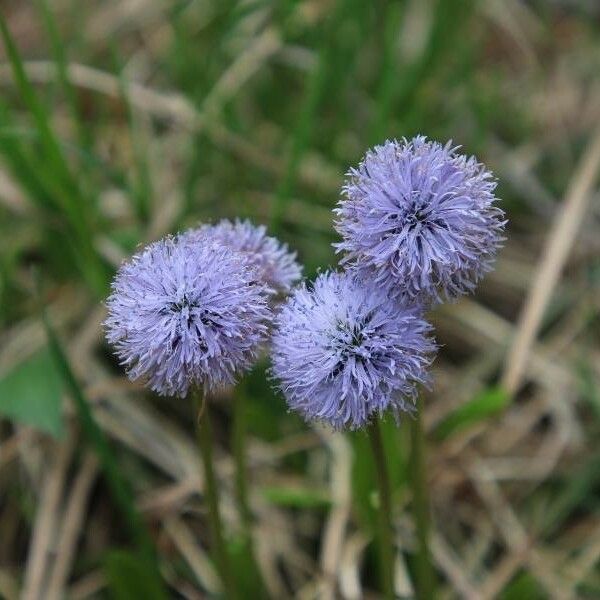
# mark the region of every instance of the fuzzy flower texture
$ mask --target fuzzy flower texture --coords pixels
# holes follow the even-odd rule
[[[259,282],[256,270],[242,254],[209,241],[193,243],[183,237],[165,239],[150,245],[121,267],[113,284],[113,291],[107,302],[108,314],[106,321],[107,338],[114,346],[117,354],[132,380],[141,380],[159,394],[185,397],[191,386],[201,386],[208,390],[233,382],[236,374],[251,366],[267,333],[267,324],[271,316],[266,285]]]
[[[362,427],[372,418],[389,410],[396,416],[402,411],[411,411],[417,383],[428,383],[427,370],[436,347],[429,337],[431,328],[422,318],[419,311],[390,298],[380,286],[357,281],[350,272],[320,274],[312,288],[301,286],[292,294],[276,317],[276,328],[272,343],[272,372],[291,408],[298,411],[309,420],[323,420],[336,429]]]
[[[301,279],[302,270],[296,259],[296,253],[290,252],[287,246],[275,238],[266,235],[266,226],[256,226],[247,220],[243,221],[238,220],[234,222],[223,220],[214,226],[206,224],[188,231],[184,235],[191,243],[208,239],[239,252],[243,253],[250,265],[256,268],[260,280],[266,284],[272,293],[287,293],[295,282]]]
[[[436,348],[422,312],[431,305],[470,292],[490,266],[503,239],[504,213],[494,204],[496,183],[490,172],[474,158],[463,156],[449,143],[444,146],[420,136],[410,140],[390,141],[369,151],[356,169],[350,169],[335,216],[345,271],[321,274],[311,286],[291,287],[301,278],[301,269],[289,248],[248,221],[226,221],[199,227],[148,246],[120,268],[108,301],[107,336],[131,379],[141,381],[160,394],[184,397],[192,386],[202,386],[206,392],[234,381],[235,377],[252,366],[272,327],[272,375],[291,407],[309,420],[322,420],[337,429],[357,429],[388,411],[398,418],[400,412],[413,410],[418,384],[428,384],[428,370]],[[275,294],[282,302],[274,318],[271,311]]]
[[[485,272],[489,271],[497,250],[503,239],[504,213],[494,205],[496,182],[490,172],[473,157],[469,158],[458,153],[450,142],[444,146],[420,136],[411,140],[389,141],[368,152],[358,167],[349,171],[343,192],[345,197],[336,208],[336,228],[343,238],[337,249],[346,253],[343,262],[386,288],[395,295],[405,295],[426,304],[453,298],[472,291]]]

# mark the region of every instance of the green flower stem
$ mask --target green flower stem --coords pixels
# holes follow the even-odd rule
[[[422,421],[422,414],[423,406],[420,398],[417,403],[417,411],[414,419],[411,419],[411,458],[410,462],[412,495],[412,509],[415,525],[418,544],[416,566],[416,597],[425,599],[433,598],[435,594],[435,577],[432,566],[429,545],[429,501],[426,477],[425,442]]]
[[[209,522],[212,541],[214,559],[222,581],[225,595],[227,599],[234,599],[238,597],[236,592],[234,579],[224,538],[221,518],[218,506],[219,502],[217,484],[213,464],[212,447],[213,443],[209,411],[208,406],[204,406],[205,401],[200,390],[194,392],[197,411],[197,438],[204,469],[204,489],[209,512]]]
[[[238,511],[240,516],[243,542],[243,551],[246,555],[251,565],[252,573],[252,592],[257,599],[268,597],[260,569],[256,560],[253,532],[253,518],[249,503],[248,488],[246,436],[247,428],[247,400],[243,381],[236,386],[233,397],[232,447],[235,467],[235,488]]]
[[[368,427],[368,434],[373,454],[379,491],[378,523],[379,527],[380,560],[381,580],[384,596],[388,600],[394,600],[393,573],[394,573],[393,554],[392,522],[391,501],[391,492],[379,420],[374,420]]]
[[[242,525],[243,535],[247,542],[251,540],[252,517],[249,505],[248,496],[246,455],[246,404],[244,395],[240,383],[234,393],[233,406],[232,443],[235,465],[235,479],[236,497]]]

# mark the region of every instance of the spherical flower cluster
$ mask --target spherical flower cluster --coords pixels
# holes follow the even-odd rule
[[[273,293],[285,293],[289,291],[293,284],[301,278],[302,270],[296,259],[296,253],[290,252],[287,245],[272,237],[266,235],[266,227],[253,225],[249,220],[232,222],[227,220],[223,220],[215,225],[203,225],[196,229],[189,230],[184,235],[192,241],[208,238],[245,255],[250,264],[256,268],[261,281],[267,284]]]
[[[390,410],[396,417],[400,411],[411,410],[417,384],[428,382],[427,372],[435,347],[429,336],[431,328],[420,315],[420,311],[389,298],[381,286],[359,281],[349,272],[320,274],[311,289],[303,285],[293,292],[275,318],[275,331],[272,341],[272,373],[292,409],[297,410],[309,420],[323,420],[335,428],[361,428],[372,418]]]
[[[449,143],[444,146],[419,135],[412,140],[388,141],[368,152],[358,167],[349,171],[343,192],[344,196],[335,211],[337,219],[335,225],[344,240],[336,247],[347,254],[343,261],[387,288],[391,293],[405,295],[424,303],[437,302],[471,292],[484,273],[490,269],[497,250],[503,239],[504,215],[494,204],[496,183],[491,173],[473,157],[463,156]]]
[[[209,241],[191,243],[184,238],[166,238],[147,247],[120,268],[113,284],[112,293],[107,302],[108,316],[105,322],[107,338],[114,346],[117,354],[132,380],[141,380],[159,394],[185,397],[191,386],[202,386],[206,391],[234,381],[235,375],[251,366],[267,333],[267,323],[271,317],[266,286],[257,282],[256,273],[239,254]]]
[[[185,396],[191,387],[200,386],[207,392],[234,381],[236,375],[252,366],[272,324],[272,374],[290,406],[309,420],[322,420],[337,429],[363,427],[372,419],[390,411],[397,418],[402,411],[413,411],[418,384],[428,384],[428,369],[436,349],[422,311],[434,303],[470,292],[490,266],[503,239],[504,213],[494,204],[496,183],[490,172],[474,158],[463,156],[449,143],[444,146],[420,136],[410,140],[390,141],[369,151],[357,168],[349,171],[342,198],[335,211],[335,225],[343,240],[337,246],[347,270],[321,274],[312,286],[299,285],[272,316],[270,305],[274,294],[286,294],[301,277],[301,268],[287,246],[247,220],[204,225],[148,246],[120,268],[108,301],[107,336],[132,380],[140,380],[160,394]]]

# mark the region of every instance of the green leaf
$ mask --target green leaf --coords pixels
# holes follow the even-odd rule
[[[137,600],[141,598],[145,600],[167,600],[160,582],[156,582],[152,575],[152,567],[134,554],[124,551],[113,551],[107,556],[105,567],[111,597],[117,600]]]
[[[62,389],[61,380],[48,349],[44,349],[16,367],[0,378],[0,413],[20,423],[34,427],[58,437],[63,434],[63,425],[61,409],[61,393]]]
[[[466,403],[461,405],[453,412],[448,415],[438,426],[436,430],[436,437],[439,439],[445,439],[458,431],[469,427],[499,413],[507,407],[510,401],[510,397],[504,389],[497,387],[493,387],[485,390]]]
[[[278,486],[264,487],[262,491],[264,497],[270,502],[282,506],[294,508],[328,508],[331,504],[331,500],[326,492],[302,488]]]

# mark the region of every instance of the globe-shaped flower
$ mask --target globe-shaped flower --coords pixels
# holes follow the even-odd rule
[[[337,429],[355,429],[366,425],[370,419],[389,410],[396,416],[402,411],[412,411],[417,384],[428,382],[427,370],[436,347],[429,337],[431,328],[417,309],[389,299],[382,287],[356,280],[350,272],[321,274],[310,289],[304,283],[292,293],[275,317],[275,330],[272,341],[272,373],[291,408],[298,411],[308,420],[323,420]]]
[[[494,205],[496,182],[490,172],[474,158],[462,155],[449,143],[444,146],[420,136],[411,140],[389,141],[369,151],[357,168],[349,170],[341,201],[336,209],[336,228],[344,240],[336,247],[347,254],[343,260],[388,288],[394,294],[399,293],[426,303],[450,299],[472,291],[478,281],[490,269],[497,250],[503,240],[502,233],[505,224],[503,212]]]
[[[266,321],[271,317],[266,286],[257,282],[255,272],[239,254],[211,242],[188,243],[184,238],[166,238],[147,247],[120,268],[113,283],[112,292],[107,302],[108,316],[105,322],[108,339],[132,380],[141,380],[159,394],[185,397],[191,386],[202,386],[206,391],[234,381],[235,375],[251,366],[267,333]]]
[[[282,243],[274,237],[267,236],[265,226],[256,226],[248,220],[231,222],[227,220],[222,220],[216,225],[203,225],[196,229],[190,230],[183,235],[192,240],[211,239],[227,247],[240,252],[244,254],[251,265],[255,267],[260,278],[270,289],[274,293],[287,293],[293,284],[301,278],[302,270],[296,259],[296,253],[290,252],[287,245]]]

